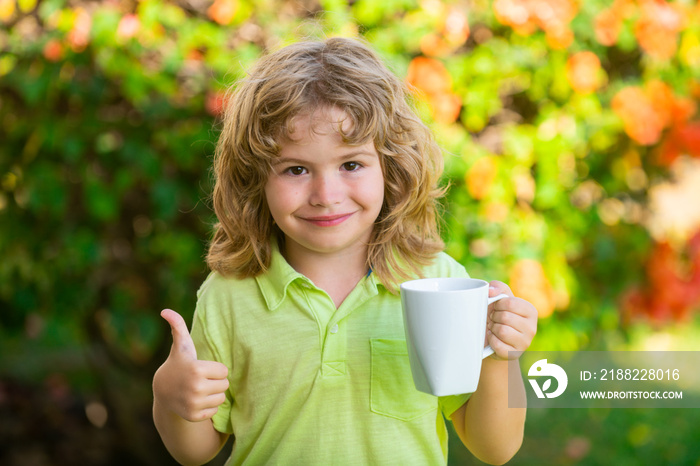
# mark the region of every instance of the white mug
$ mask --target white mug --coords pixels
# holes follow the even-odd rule
[[[429,278],[405,282],[400,286],[406,339],[413,380],[417,390],[437,396],[455,395],[474,392],[478,384],[483,359],[494,352],[490,346],[484,347],[488,305],[508,296],[504,294],[488,298],[489,283],[484,280],[456,277],[451,278]]]

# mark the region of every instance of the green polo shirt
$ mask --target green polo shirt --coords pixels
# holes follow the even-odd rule
[[[230,387],[224,403],[212,419],[217,431],[235,435],[235,443],[227,465],[249,464],[258,465],[434,465],[447,463],[447,433],[443,414],[448,417],[468,400],[468,395],[438,398],[415,390],[410,372],[400,300],[377,281],[374,273],[364,277],[337,310],[328,294],[290,266],[276,249],[269,270],[261,276],[240,280],[211,273],[199,290],[192,334],[200,360],[217,360],[228,366]],[[467,276],[465,268],[445,254],[440,254],[433,265],[425,269],[425,277]]]

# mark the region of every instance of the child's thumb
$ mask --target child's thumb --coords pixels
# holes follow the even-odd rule
[[[169,309],[166,309],[161,312],[161,316],[169,323],[172,331],[173,343],[171,351],[171,355],[175,353],[189,357],[196,360],[197,356],[196,349],[185,322],[181,315],[174,311]]]

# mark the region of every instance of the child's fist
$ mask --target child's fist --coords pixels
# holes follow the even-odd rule
[[[173,337],[173,344],[168,358],[155,374],[153,384],[154,396],[157,402],[179,416],[191,422],[200,421],[211,418],[217,411],[219,406],[225,401],[225,393],[229,386],[227,367],[221,363],[213,361],[198,361],[196,349],[183,318],[174,311],[167,309],[161,312],[161,316],[170,324]]]
[[[537,311],[533,305],[523,299],[515,297],[507,285],[498,281],[491,281],[490,285],[489,296],[495,296],[502,293],[510,296],[492,304],[489,309],[487,325],[487,341],[494,351],[496,359],[516,359],[519,355],[508,355],[511,351],[522,352],[529,347],[537,330]]]

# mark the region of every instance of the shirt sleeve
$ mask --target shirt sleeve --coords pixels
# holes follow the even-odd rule
[[[452,414],[462,406],[470,398],[471,394],[464,394],[440,397],[438,399],[438,403],[441,411],[446,418],[451,421],[452,419]]]

